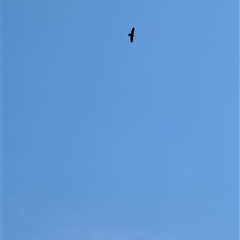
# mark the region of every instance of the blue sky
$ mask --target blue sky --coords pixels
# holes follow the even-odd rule
[[[22,1],[3,1],[3,79],[3,118],[3,239],[46,240],[111,240],[189,240],[238,239],[238,183],[239,131],[238,126],[239,104],[239,17],[238,0],[199,1],[182,0],[140,1],[127,0],[119,1],[52,1]],[[130,43],[127,35],[133,26],[136,30],[134,42]]]

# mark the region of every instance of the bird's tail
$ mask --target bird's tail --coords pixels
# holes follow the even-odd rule
[[[128,35],[129,36],[131,36],[130,32]]]

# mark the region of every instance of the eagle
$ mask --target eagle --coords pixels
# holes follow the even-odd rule
[[[130,41],[132,44],[133,41],[135,28],[133,27],[131,31],[128,35],[130,37]]]

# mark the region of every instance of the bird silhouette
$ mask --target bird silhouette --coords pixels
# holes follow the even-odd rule
[[[130,41],[132,44],[133,41],[135,28],[133,27],[131,31],[128,35],[130,37]]]

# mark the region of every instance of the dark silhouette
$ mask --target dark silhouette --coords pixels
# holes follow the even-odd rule
[[[133,41],[135,28],[133,27],[131,31],[128,35],[130,37],[130,41],[132,44]]]

